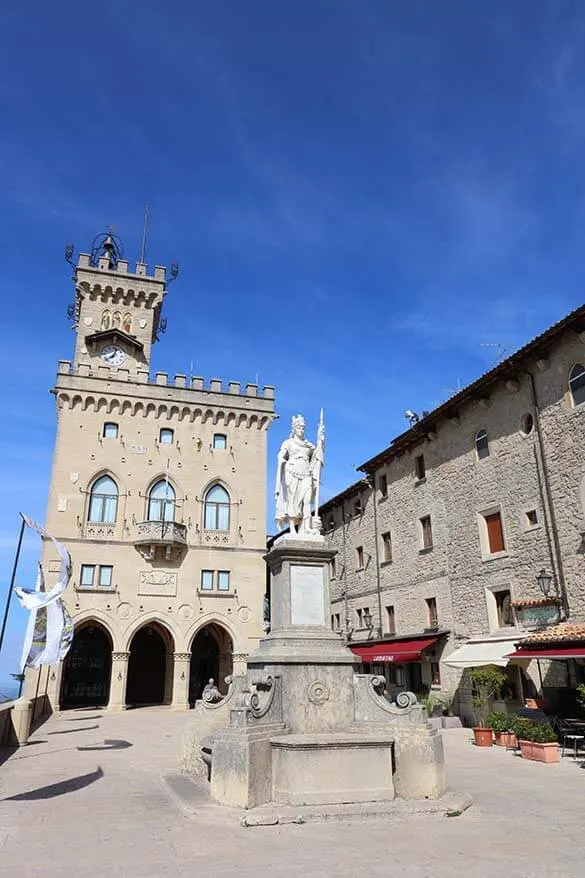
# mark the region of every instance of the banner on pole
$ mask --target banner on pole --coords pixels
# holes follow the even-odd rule
[[[60,557],[59,581],[50,590],[46,591],[43,571],[40,564],[35,588],[32,592],[18,587],[14,589],[22,606],[30,611],[30,615],[25,636],[21,661],[21,669],[28,667],[36,669],[46,665],[53,665],[66,656],[73,638],[73,622],[61,597],[67,586],[71,573],[71,563],[68,551],[43,527],[27,516],[22,515],[26,526],[36,531],[41,536],[52,541]]]

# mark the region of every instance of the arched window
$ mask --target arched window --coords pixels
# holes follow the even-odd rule
[[[204,510],[204,527],[208,530],[213,530],[228,531],[230,520],[230,498],[228,492],[220,485],[215,485],[209,489],[205,497]]]
[[[121,326],[121,314],[118,310],[113,313],[112,320],[112,328],[120,328]]]
[[[488,457],[490,453],[489,448],[488,435],[486,430],[482,429],[475,435],[475,447],[478,460]]]
[[[130,334],[132,329],[132,317],[130,313],[125,313],[123,320],[123,328],[126,333]]]
[[[168,481],[163,479],[157,482],[150,490],[148,500],[148,521],[161,521],[170,522],[174,521],[175,515],[175,491]]]
[[[118,490],[117,484],[109,475],[103,475],[95,481],[91,489],[88,516],[88,522],[96,522],[115,523],[117,514]]]
[[[582,364],[578,363],[572,367],[569,376],[569,389],[571,394],[573,407],[585,402],[585,368]]]
[[[102,312],[101,326],[101,330],[109,330],[111,323],[111,314],[110,310],[106,309]]]

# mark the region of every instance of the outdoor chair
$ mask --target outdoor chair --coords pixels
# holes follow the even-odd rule
[[[566,748],[573,751],[573,758],[576,760],[578,756],[578,750],[580,745],[585,746],[585,734],[581,733],[581,730],[576,729],[571,723],[565,720],[556,719],[553,725],[559,733],[562,741],[561,748],[561,757],[564,757]]]

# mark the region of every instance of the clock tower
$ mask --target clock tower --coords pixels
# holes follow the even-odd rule
[[[165,323],[161,319],[161,309],[166,292],[165,269],[157,266],[153,276],[148,276],[146,263],[137,263],[135,272],[129,271],[128,262],[122,258],[122,251],[118,239],[110,233],[98,237],[90,254],[80,254],[75,271],[75,302],[71,309],[77,334],[73,366],[79,374],[104,375],[106,368],[115,377],[123,378],[126,374],[133,379],[149,374],[151,349]]]

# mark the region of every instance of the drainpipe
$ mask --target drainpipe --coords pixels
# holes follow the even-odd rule
[[[565,620],[569,618],[569,607],[566,590],[566,585],[556,518],[548,474],[544,444],[539,414],[539,408],[534,377],[530,371],[522,370],[528,375],[530,387],[534,421],[537,439],[538,454],[535,448],[535,455],[537,459],[537,472],[546,527],[549,538],[549,547],[551,562],[559,588],[561,603]]]
[[[342,525],[343,547],[343,570],[344,592],[343,590],[345,607],[345,637],[346,641],[349,641],[349,611],[348,602],[347,579],[347,563],[346,540],[346,517],[344,507],[342,504]]]
[[[379,622],[379,638],[382,639],[382,631],[383,629],[382,616],[381,582],[380,571],[379,547],[378,540],[378,528],[377,509],[375,483],[375,474],[370,474],[364,480],[368,485],[372,492],[374,530],[375,561],[376,573],[377,598]]]

